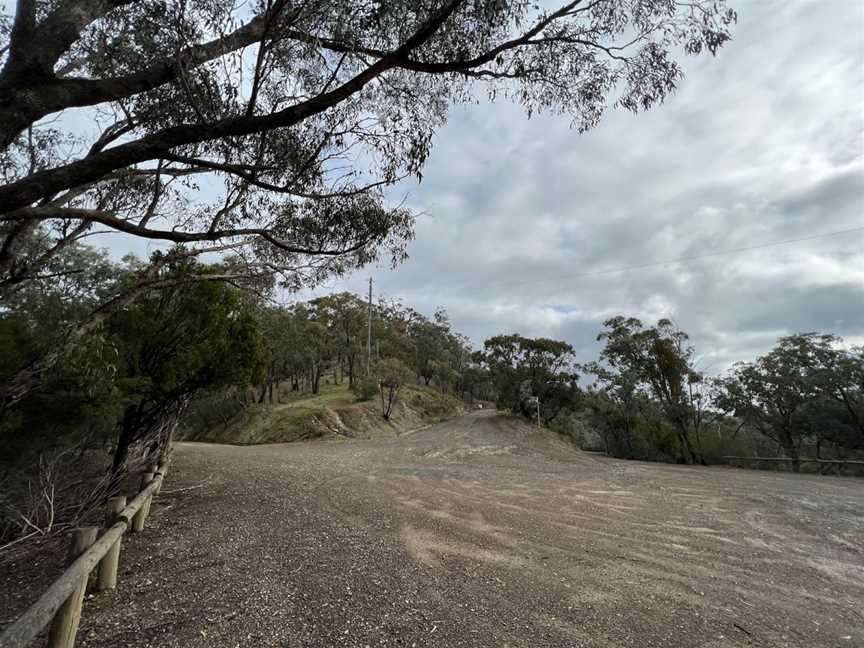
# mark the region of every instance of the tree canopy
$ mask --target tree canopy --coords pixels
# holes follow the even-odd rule
[[[839,341],[835,336],[810,332],[781,338],[773,350],[751,362],[738,362],[729,376],[719,381],[715,399],[715,406],[739,417],[763,435],[777,444],[792,461],[795,471],[800,469],[799,460],[804,444],[814,443],[819,447],[825,443],[841,448],[856,449],[864,447],[864,401],[863,395],[864,355],[861,348],[845,349],[837,346]]]
[[[597,339],[606,343],[599,357],[607,366],[595,365],[597,377],[615,397],[622,399],[632,398],[632,391],[644,390],[658,404],[676,431],[678,446],[677,454],[680,459],[689,463],[701,461],[698,443],[703,411],[702,375],[693,366],[694,349],[688,344],[688,336],[670,320],[662,319],[653,327],[644,327],[640,319],[619,317],[604,321],[604,330]]]
[[[0,19],[0,285],[10,285],[38,277],[61,248],[99,228],[188,245],[188,250],[232,250],[236,264],[248,271],[278,272],[291,287],[367,263],[384,250],[399,260],[412,231],[412,213],[399,206],[388,206],[382,189],[407,175],[421,177],[435,130],[445,122],[451,104],[503,97],[521,103],[529,114],[545,110],[567,114],[579,131],[593,127],[610,105],[638,112],[664,100],[682,80],[679,53],[716,52],[730,37],[736,14],[721,0],[695,0],[686,4],[663,0],[576,0],[546,9],[526,0],[440,0],[432,3],[265,0],[248,3],[201,0],[172,4],[159,0],[17,0],[15,14]],[[96,133],[76,126],[78,118],[53,118],[69,109],[96,123]],[[26,245],[34,232],[50,241],[40,252]]]
[[[106,273],[119,283],[136,283],[134,261],[120,266],[109,261],[102,253],[72,244],[57,259],[73,256],[86,270],[50,283],[51,289],[44,292],[32,283],[15,292],[16,310],[0,311],[0,353],[3,377],[14,375],[49,354],[57,354],[59,360],[46,369],[39,386],[13,401],[2,404],[0,432],[7,461],[66,444],[88,446],[111,443],[114,456],[112,471],[122,472],[130,445],[148,438],[162,449],[168,441],[153,436],[182,414],[191,399],[204,390],[259,382],[270,353],[240,290],[220,280],[185,282],[186,274],[220,277],[220,267],[201,264],[193,258],[174,255],[160,267],[158,288],[142,291],[134,301],[108,313],[99,329],[70,341],[64,331],[64,324],[83,316],[88,317],[93,304],[102,300],[99,291]]]
[[[489,372],[491,381],[497,391],[499,404],[532,418],[538,410],[538,400],[540,417],[547,424],[554,420],[564,407],[573,406],[578,393],[578,377],[573,346],[565,342],[544,338],[529,338],[516,334],[495,336],[485,341],[483,351],[479,357]]]

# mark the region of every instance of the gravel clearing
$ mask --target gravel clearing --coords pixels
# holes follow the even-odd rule
[[[856,479],[617,461],[579,452],[555,436],[490,412],[478,412],[393,439],[243,447],[179,443],[171,473],[144,533],[124,539],[118,590],[88,597],[77,644],[87,648],[124,646],[435,647],[771,647],[864,647],[864,482]]]

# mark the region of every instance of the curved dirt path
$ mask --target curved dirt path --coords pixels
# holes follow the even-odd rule
[[[603,647],[864,646],[864,484],[861,480],[617,461],[580,453],[555,436],[491,413],[476,413],[394,439],[243,447],[180,443],[172,472],[145,534],[125,540],[119,590],[87,600],[80,636],[80,646],[468,647]]]

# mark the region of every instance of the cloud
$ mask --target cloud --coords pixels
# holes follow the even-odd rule
[[[864,339],[864,232],[819,236],[864,225],[864,17],[856,3],[838,0],[828,3],[734,2],[740,14],[735,40],[716,57],[687,58],[687,77],[678,93],[663,106],[641,115],[610,111],[598,128],[579,137],[564,118],[546,115],[527,119],[518,106],[502,103],[454,108],[447,126],[439,132],[422,184],[400,186],[393,199],[407,192],[410,205],[423,212],[408,261],[394,271],[372,268],[378,290],[430,314],[439,304],[447,307],[454,325],[478,343],[490,335],[510,331],[568,339],[587,359],[597,351],[594,340],[604,318],[618,313],[651,320],[671,316],[690,333],[697,350],[716,370],[768,350],[778,335],[805,330],[832,331],[856,340]],[[329,286],[362,292],[367,272]],[[705,255],[803,238],[808,240],[714,256]],[[640,267],[692,256],[698,260]]]
[[[507,331],[565,339],[574,345],[583,361],[594,358],[598,349],[595,339],[604,319],[622,313],[649,321],[672,316],[690,335],[704,366],[716,371],[768,350],[779,335],[812,330],[834,332],[855,343],[864,343],[864,231],[822,236],[864,226],[864,15],[855,1],[728,0],[740,13],[735,38],[714,57],[685,58],[686,80],[667,103],[639,116],[611,110],[596,129],[578,136],[566,118],[545,114],[528,119],[520,107],[505,103],[456,106],[438,135],[421,184],[403,183],[391,193],[394,202],[404,199],[421,214],[409,260],[396,269],[370,268],[315,291],[350,290],[365,295],[367,276],[374,275],[376,292],[403,299],[406,304],[430,315],[438,305],[448,308],[454,326],[478,344],[491,335]],[[162,244],[115,235],[99,239],[118,257],[131,250],[143,257]]]

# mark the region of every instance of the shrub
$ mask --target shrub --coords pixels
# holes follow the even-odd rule
[[[379,389],[378,382],[374,377],[359,378],[354,384],[351,389],[357,398],[358,401],[367,401],[371,400],[377,396]]]
[[[389,421],[393,407],[397,400],[400,389],[406,384],[411,382],[414,373],[400,360],[396,358],[388,358],[379,362],[376,367],[381,394],[382,414],[385,420]]]

